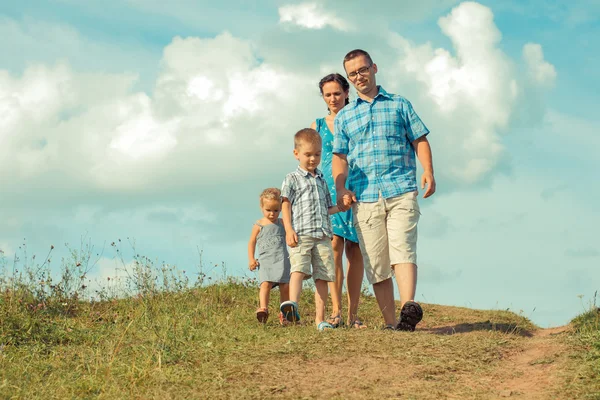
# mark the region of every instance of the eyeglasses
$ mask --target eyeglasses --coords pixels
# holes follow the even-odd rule
[[[348,78],[353,79],[357,78],[358,75],[365,76],[366,76],[372,65],[371,63],[371,65],[363,67],[354,72],[349,73],[347,74]]]

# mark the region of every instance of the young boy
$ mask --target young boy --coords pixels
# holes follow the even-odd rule
[[[298,305],[302,289],[302,282],[312,276],[315,282],[315,298],[316,310],[315,323],[320,331],[334,328],[331,324],[325,321],[325,306],[328,295],[328,283],[335,280],[332,243],[332,230],[329,214],[337,213],[340,209],[334,206],[325,180],[320,170],[316,169],[321,159],[322,143],[320,134],[313,129],[306,128],[297,132],[294,137],[294,156],[299,162],[299,167],[293,172],[288,174],[284,180],[281,193],[283,202],[282,209],[283,221],[286,233],[286,241],[290,248],[291,273],[289,287],[291,300],[281,303],[280,310],[288,320],[294,322],[300,320]]]

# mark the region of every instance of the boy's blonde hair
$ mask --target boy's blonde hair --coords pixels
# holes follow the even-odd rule
[[[294,137],[294,149],[298,149],[302,143],[309,143],[317,145],[322,147],[322,140],[320,134],[316,130],[309,128],[304,128],[297,132]]]
[[[274,200],[281,201],[281,193],[280,189],[276,188],[268,188],[263,190],[259,197],[260,199],[260,206],[264,205],[263,204],[263,200]]]

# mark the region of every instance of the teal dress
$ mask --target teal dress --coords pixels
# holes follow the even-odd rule
[[[333,134],[329,129],[324,118],[316,119],[316,129],[322,137],[323,146],[322,149],[322,158],[320,168],[325,178],[334,204],[336,203],[336,191],[332,173],[332,159],[333,155],[332,151],[333,145]],[[344,238],[353,242],[358,243],[358,238],[353,225],[353,221],[352,210],[343,212],[339,212],[330,216],[333,230],[333,234]]]

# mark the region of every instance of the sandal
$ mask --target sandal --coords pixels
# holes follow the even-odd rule
[[[368,327],[362,323],[364,322],[360,321],[362,320],[356,319],[355,319],[350,326],[355,329],[364,329]]]
[[[333,328],[337,328],[343,325],[343,322],[341,318],[340,314],[336,314],[338,315],[333,315],[326,319],[328,320],[326,320]]]
[[[261,323],[266,323],[268,319],[268,315],[269,313],[267,308],[258,308],[256,311],[256,316],[257,320]]]
[[[327,321],[323,321],[319,323],[317,327],[318,331],[322,331],[332,329],[334,329],[334,326],[328,322]]]

